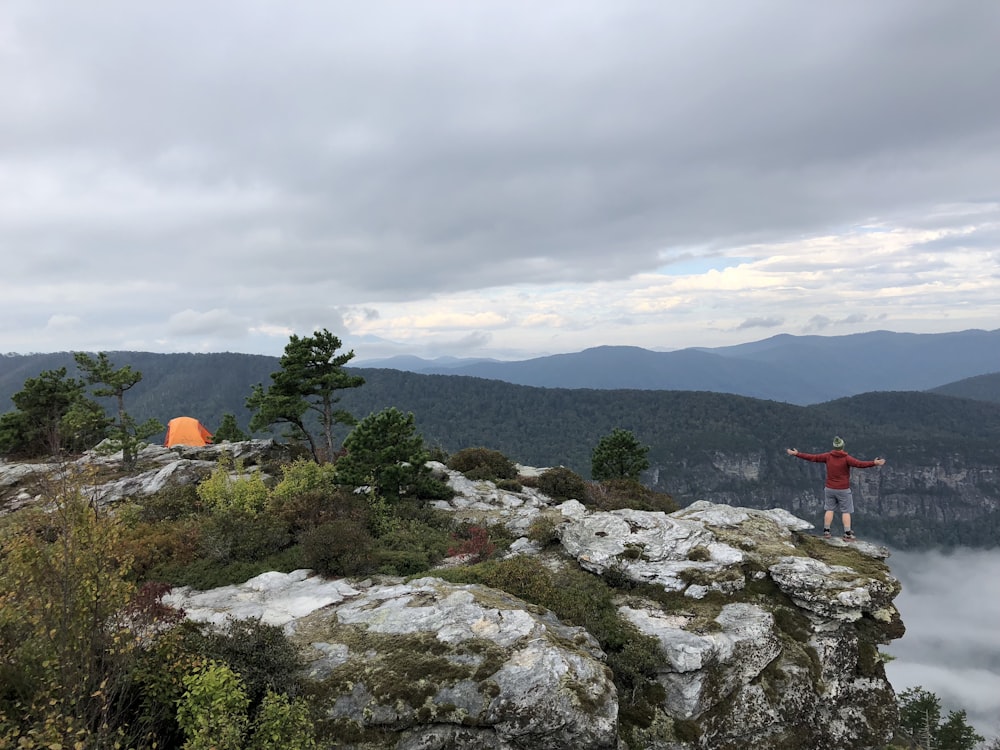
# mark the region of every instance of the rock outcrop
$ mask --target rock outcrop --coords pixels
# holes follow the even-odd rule
[[[64,462],[8,462],[0,459],[0,514],[14,510],[39,500],[39,488],[75,475],[79,480],[82,490],[98,505],[108,505],[126,498],[136,498],[156,493],[169,486],[197,483],[209,475],[224,455],[248,468],[287,457],[287,448],[268,438],[195,447],[189,446],[176,446],[169,448],[154,444],[146,445],[137,456],[138,471],[125,476],[106,476],[116,474],[122,459],[121,451],[107,454],[97,450],[88,451],[78,459]]]
[[[415,749],[640,748],[671,750],[766,748],[862,749],[884,747],[896,725],[896,699],[885,675],[877,647],[903,635],[902,622],[892,603],[900,588],[886,564],[887,551],[872,544],[822,540],[805,532],[812,525],[782,510],[756,510],[699,502],[673,514],[625,510],[595,513],[574,500],[558,504],[536,490],[501,490],[488,481],[472,482],[438,464],[433,468],[457,490],[455,499],[437,504],[467,520],[503,523],[521,535],[539,517],[554,522],[561,543],[545,549],[522,538],[509,553],[535,555],[539,565],[575,565],[618,584],[618,615],[657,643],[662,661],[648,714],[625,717],[618,711],[623,702],[599,644],[589,633],[505,592],[476,585],[453,584],[431,575],[415,580],[325,581],[304,571],[266,574],[239,586],[205,592],[177,590],[168,599],[194,619],[217,622],[226,616],[255,617],[282,626],[304,654],[313,686],[338,734],[338,747]]]

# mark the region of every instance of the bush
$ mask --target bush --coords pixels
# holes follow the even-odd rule
[[[235,477],[231,474],[228,460],[220,460],[219,464],[209,477],[196,487],[198,496],[206,506],[214,511],[225,511],[229,509],[235,509],[251,514],[258,514],[265,508],[269,493],[259,469],[248,475],[243,474],[243,464],[238,461],[234,467]]]
[[[628,508],[638,510],[671,513],[680,508],[670,495],[649,489],[636,480],[624,479],[588,483],[585,495],[578,498],[586,505],[597,510],[606,511]]]
[[[338,519],[318,526],[302,534],[300,539],[304,560],[307,566],[322,575],[331,576],[350,576],[367,574],[375,568],[375,540],[363,525],[355,521],[346,519]]]
[[[517,467],[504,455],[500,451],[479,447],[463,449],[452,455],[447,464],[448,468],[460,472],[470,479],[477,480],[486,480],[517,479]]]
[[[379,537],[376,552],[379,573],[390,575],[411,575],[425,571],[446,556],[451,540],[449,534],[444,530],[413,519],[405,520],[401,519],[392,530]]]
[[[415,484],[414,491],[414,495],[418,498],[426,500],[449,500],[454,497],[455,491],[445,482],[425,474],[421,474],[418,478]]]
[[[282,467],[282,479],[274,488],[271,494],[271,502],[280,505],[294,500],[297,496],[309,493],[314,493],[324,496],[334,496],[337,490],[336,470],[333,464],[319,464],[314,461],[300,458]]]
[[[202,524],[196,517],[177,520],[165,521],[155,524],[141,523],[129,528],[122,545],[123,551],[133,559],[131,577],[138,582],[159,579],[157,571],[170,566],[186,566],[199,558],[202,550],[201,536]]]
[[[544,546],[547,546],[559,542],[559,536],[558,530],[559,524],[555,519],[547,515],[543,515],[538,517],[532,522],[527,531],[527,538]]]
[[[241,677],[251,707],[259,704],[268,692],[295,695],[299,690],[298,675],[302,665],[297,650],[285,636],[280,627],[264,623],[258,619],[229,619],[222,632],[212,629],[205,630],[197,647],[202,656],[223,662]]]
[[[201,511],[202,505],[198,495],[197,487],[191,483],[186,485],[169,485],[157,492],[146,496],[137,507],[137,515],[140,520],[150,522],[166,521],[184,518],[195,514]]]
[[[370,486],[378,497],[395,498],[410,493],[429,471],[426,465],[427,453],[423,446],[423,438],[416,431],[413,413],[404,414],[392,406],[362,419],[344,440],[345,455],[337,460],[336,471],[339,482],[353,487]]]
[[[556,500],[565,500],[574,499],[581,500],[585,498],[587,489],[586,483],[581,476],[566,467],[557,467],[546,470],[537,478],[537,487],[540,491]]]
[[[496,488],[511,492],[521,492],[523,488],[523,484],[516,479],[503,479],[496,481]]]
[[[235,508],[226,511],[213,514],[204,526],[202,534],[202,549],[205,555],[218,562],[223,563],[241,561],[252,562],[261,560],[290,546],[292,539],[285,525],[280,518],[269,514],[258,515]]]
[[[480,526],[473,525],[452,536],[456,544],[448,549],[448,556],[468,556],[471,562],[481,562],[489,558],[494,552],[496,548],[490,539],[488,530]]]

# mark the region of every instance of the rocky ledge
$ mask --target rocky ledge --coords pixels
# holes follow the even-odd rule
[[[897,723],[895,694],[886,679],[878,646],[902,635],[904,628],[892,601],[901,588],[886,564],[887,551],[873,544],[822,540],[807,532],[813,525],[781,510],[756,510],[699,502],[673,514],[627,510],[594,513],[575,501],[557,503],[535,490],[501,490],[488,481],[473,482],[436,464],[435,468],[458,492],[453,500],[439,505],[467,519],[503,523],[519,534],[542,517],[551,521],[560,542],[543,548],[523,537],[511,547],[510,555],[528,555],[554,571],[573,565],[616,583],[618,614],[659,645],[658,690],[646,715],[623,717],[613,676],[593,635],[507,593],[478,585],[450,583],[432,575],[416,579],[325,580],[304,571],[265,574],[243,584],[205,592],[177,589],[167,599],[193,619],[218,622],[227,617],[256,617],[282,627],[303,652],[314,691],[323,698],[328,721],[337,728],[337,747],[442,750],[449,748],[578,750],[640,748],[671,750],[766,748],[862,749],[884,747]]]

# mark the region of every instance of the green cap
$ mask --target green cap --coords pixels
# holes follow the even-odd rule
[[[843,449],[845,444],[844,440],[840,436],[835,436],[833,440],[833,449]]]

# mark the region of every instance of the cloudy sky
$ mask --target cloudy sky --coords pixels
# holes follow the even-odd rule
[[[986,738],[1000,737],[1000,606],[998,581],[1000,577],[1000,550],[960,550],[945,554],[938,552],[894,552],[888,561],[892,571],[903,583],[903,591],[894,601],[908,630],[904,637],[883,649],[897,659],[886,664],[887,675],[898,693],[910,687],[921,687],[936,694],[942,701],[945,717],[949,711],[966,710],[969,722]]]
[[[515,359],[617,343],[660,349],[734,344],[780,333],[838,335],[877,329],[928,332],[1000,327],[1000,59],[1000,3],[897,0],[880,2],[556,0],[538,3],[516,0],[280,3],[251,0],[173,2],[6,0],[0,9],[0,351],[108,350],[281,352],[289,336],[328,327],[363,359],[402,353]]]

